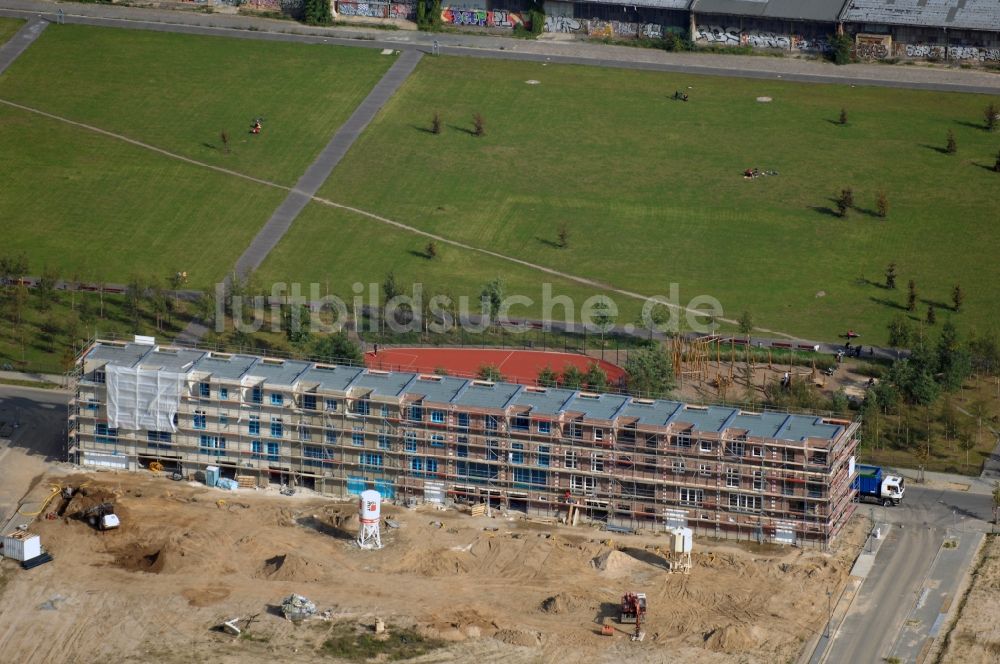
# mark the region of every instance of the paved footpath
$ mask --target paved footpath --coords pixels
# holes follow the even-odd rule
[[[44,19],[36,18],[26,23],[15,35],[0,47],[0,75],[4,72],[39,36],[48,24]]]
[[[57,3],[46,0],[1,0],[0,15],[20,17],[43,15],[54,20],[58,9],[65,10],[65,22],[116,27],[225,36],[250,39],[338,44],[374,48],[419,48],[427,53],[436,41],[444,54],[677,72],[810,82],[840,83],[996,94],[1000,93],[1000,74],[935,65],[899,66],[861,63],[842,66],[810,59],[699,53],[668,53],[662,50],[581,42],[547,34],[536,40],[525,40],[468,33],[429,33],[399,30],[395,31],[348,27],[326,28],[307,26],[293,22],[242,15],[196,13],[192,11],[155,9],[98,4]]]
[[[423,55],[418,50],[405,50],[331,139],[258,233],[236,263],[235,272],[240,278],[245,278],[258,268],[288,230],[296,218],[311,200],[356,140],[376,115],[414,70]],[[179,334],[178,341],[185,344],[197,343],[209,330],[201,321],[194,320]]]

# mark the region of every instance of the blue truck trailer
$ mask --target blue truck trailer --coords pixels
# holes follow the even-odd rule
[[[883,468],[876,466],[859,464],[856,469],[857,473],[854,482],[854,487],[858,492],[859,500],[867,500],[880,503],[885,506],[898,505],[902,500],[905,489],[903,477],[886,473]]]

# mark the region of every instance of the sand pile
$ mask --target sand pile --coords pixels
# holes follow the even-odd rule
[[[289,553],[276,555],[266,559],[258,570],[253,576],[254,578],[278,581],[315,582],[327,577],[324,565],[315,561],[311,561],[297,554]]]
[[[108,489],[101,487],[83,487],[76,492],[71,499],[63,512],[66,516],[77,518],[84,512],[103,503],[110,503],[115,506],[118,499],[118,495]]]
[[[742,625],[728,625],[723,627],[713,629],[704,636],[705,646],[712,650],[727,653],[743,652],[751,650],[757,645],[748,628]]]
[[[540,633],[528,630],[506,629],[500,629],[492,637],[506,644],[525,647],[537,647],[540,643]]]
[[[540,610],[545,613],[557,614],[569,612],[579,607],[581,603],[578,597],[565,592],[561,592],[553,596],[548,597],[541,603]]]
[[[631,574],[644,564],[625,553],[615,550],[610,550],[598,556],[592,560],[592,566],[609,576],[618,576]]]
[[[134,542],[123,547],[116,552],[113,564],[127,571],[157,574],[168,571],[168,563],[171,557],[168,547],[163,544],[143,544]]]

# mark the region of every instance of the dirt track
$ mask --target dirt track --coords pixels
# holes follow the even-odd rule
[[[419,659],[424,662],[664,661],[731,662],[787,662],[822,625],[825,607],[815,598],[843,584],[861,534],[853,524],[834,553],[766,547],[754,554],[732,545],[710,546],[695,539],[695,567],[689,576],[667,574],[655,549],[666,540],[655,535],[616,537],[609,547],[602,532],[586,527],[571,528],[503,518],[474,518],[454,510],[384,508],[384,513],[401,523],[398,529],[383,528],[384,550],[364,553],[351,544],[357,525],[354,504],[301,496],[287,498],[250,491],[231,493],[140,475],[105,473],[71,480],[76,484],[89,480],[88,491],[116,493],[124,526],[103,534],[72,518],[37,521],[33,528],[57,560],[28,573],[4,562],[0,609],[0,650],[9,661],[84,662],[240,662],[290,658],[296,662],[333,661],[317,651],[332,625],[318,618],[298,627],[280,617],[276,607],[290,592],[302,593],[331,614],[331,622],[372,623],[377,615],[391,625],[412,626],[449,644]],[[618,600],[625,590],[646,591],[651,612],[644,643],[630,643],[625,625],[612,638],[598,634],[601,618],[615,614]],[[238,640],[210,629],[226,618],[260,614],[247,639]]]

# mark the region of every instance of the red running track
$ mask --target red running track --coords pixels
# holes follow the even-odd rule
[[[439,368],[451,375],[466,377],[475,377],[482,366],[489,365],[498,367],[505,381],[534,385],[541,369],[549,367],[558,374],[570,366],[575,366],[582,371],[587,371],[591,364],[596,363],[606,374],[610,385],[618,384],[627,374],[622,368],[609,362],[579,354],[548,351],[454,348],[393,348],[379,348],[377,357],[373,351],[365,353],[365,363],[369,368],[395,371],[406,371],[422,373],[432,373]]]

